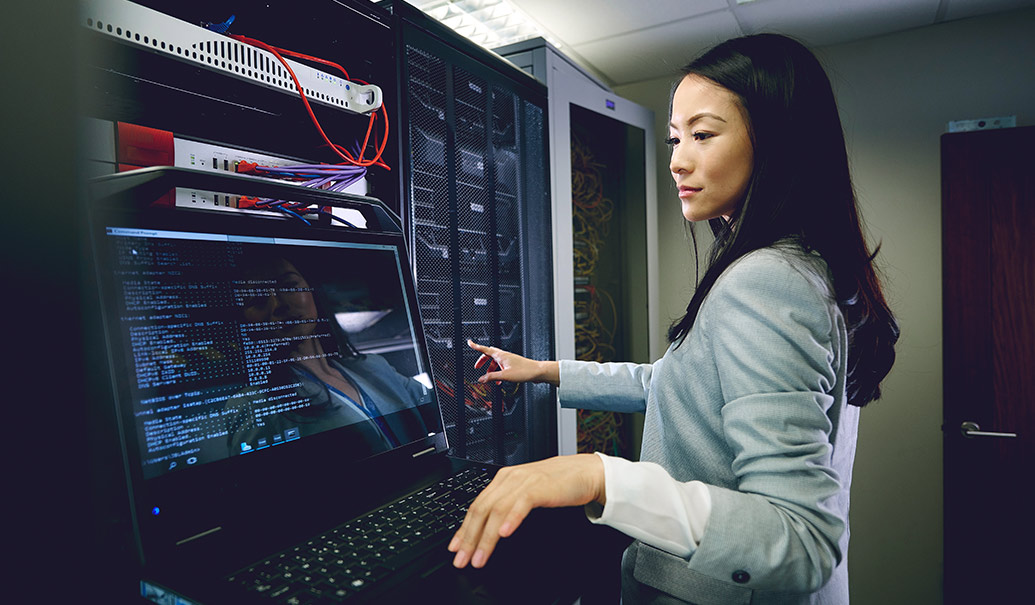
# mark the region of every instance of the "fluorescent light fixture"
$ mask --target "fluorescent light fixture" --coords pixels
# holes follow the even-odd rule
[[[340,312],[335,314],[335,318],[341,328],[348,333],[358,333],[371,327],[392,311],[390,310],[381,310],[379,311],[368,311]]]
[[[406,0],[411,4],[458,33],[485,48],[491,49],[537,37],[542,37],[558,48],[562,46],[560,42],[509,0]]]

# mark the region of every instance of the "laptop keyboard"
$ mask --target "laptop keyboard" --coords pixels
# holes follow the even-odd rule
[[[442,548],[462,522],[468,506],[491,479],[491,472],[471,467],[409,496],[229,576],[229,582],[256,596],[287,605],[302,605],[343,602],[366,593],[398,569],[436,548]]]

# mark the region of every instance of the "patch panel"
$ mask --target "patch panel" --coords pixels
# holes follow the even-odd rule
[[[311,164],[309,160],[265,153],[186,138],[173,135],[173,160],[175,166],[206,171],[225,172],[236,172],[241,162],[249,162],[265,166],[281,167],[302,164]]]
[[[236,172],[241,162],[249,162],[266,166],[279,167],[310,163],[306,160],[273,155],[259,152],[234,148],[206,142],[174,137],[173,142],[174,166],[213,172]],[[177,188],[175,202],[177,206],[209,208],[219,210],[234,210],[239,207],[241,196],[223,192],[211,192]],[[365,226],[365,220],[358,212],[341,209],[333,209],[335,213],[351,223],[361,227]],[[367,185],[365,179],[360,179],[345,191],[361,195],[367,195]],[[271,177],[255,177],[271,180],[279,180]]]

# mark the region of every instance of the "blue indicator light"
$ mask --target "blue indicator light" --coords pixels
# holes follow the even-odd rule
[[[615,102],[611,100],[607,99],[605,101],[606,108],[609,109],[614,110],[615,108]]]
[[[152,509],[152,515],[157,516],[160,514],[160,510],[157,506]]]

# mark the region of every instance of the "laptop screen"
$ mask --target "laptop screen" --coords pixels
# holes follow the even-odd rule
[[[445,436],[429,369],[411,277],[401,236],[340,228],[296,227],[283,220],[245,218],[179,211],[150,220],[141,215],[113,213],[97,228],[101,286],[126,448],[132,474],[146,481],[218,464],[233,465],[236,458],[271,457],[306,443],[318,443],[340,463],[367,458],[417,443],[444,451]]]

